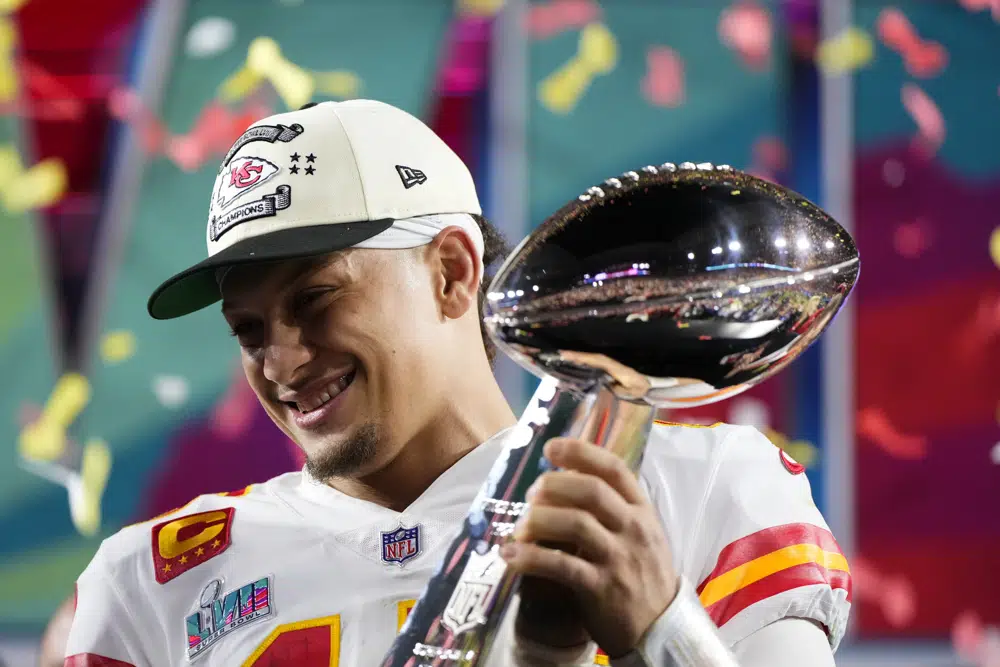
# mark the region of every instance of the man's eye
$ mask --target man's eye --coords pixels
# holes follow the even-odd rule
[[[315,307],[320,304],[321,299],[331,293],[333,290],[325,289],[314,289],[301,292],[295,297],[294,306],[296,314],[308,314],[311,308]]]
[[[242,346],[249,346],[253,344],[253,337],[259,336],[260,326],[252,323],[238,323],[230,326],[232,336],[236,337]]]

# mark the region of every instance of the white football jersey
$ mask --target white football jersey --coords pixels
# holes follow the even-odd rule
[[[199,497],[186,506],[145,523],[129,526],[105,541],[77,584],[77,608],[67,650],[67,666],[144,667],[193,664],[205,667],[365,667],[379,664],[426,582],[430,578],[512,431],[508,429],[476,448],[440,477],[402,514],[345,495],[300,473],[286,474],[235,493]],[[661,517],[677,571],[696,585],[702,602],[729,646],[782,617],[812,618],[824,626],[834,648],[844,632],[850,605],[850,569],[812,499],[810,487],[800,467],[753,428],[723,424],[702,427],[655,423],[640,471],[642,484]],[[497,667],[510,663],[499,640],[488,663]],[[596,655],[596,664],[609,664],[605,655]]]

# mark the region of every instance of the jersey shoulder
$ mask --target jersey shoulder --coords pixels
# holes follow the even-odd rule
[[[242,530],[246,526],[268,521],[268,515],[284,506],[279,498],[282,491],[296,487],[302,474],[295,472],[278,476],[260,484],[252,484],[236,491],[199,495],[184,505],[141,522],[127,526],[103,541],[95,561],[103,562],[108,576],[128,587],[124,574],[140,572],[152,567],[151,579],[162,585],[192,569],[225,553],[231,545],[234,524],[239,523]]]

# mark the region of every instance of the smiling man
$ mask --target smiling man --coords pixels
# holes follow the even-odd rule
[[[283,475],[238,493],[201,497],[172,513],[125,529],[106,541],[78,581],[78,604],[65,663],[72,666],[232,665],[377,666],[445,551],[516,422],[491,372],[492,348],[481,327],[486,268],[507,252],[498,233],[483,219],[471,175],[459,158],[419,120],[385,103],[358,101],[319,104],[256,122],[232,147],[215,178],[207,229],[208,259],[168,279],[151,297],[148,310],[157,320],[178,317],[217,303],[239,346],[247,380],[273,421],[301,447],[308,461],[303,472]],[[577,623],[559,633],[510,614],[488,665],[716,665],[829,667],[848,618],[850,582],[847,564],[812,500],[807,480],[752,428],[719,425],[702,428],[657,424],[638,478],[610,453],[589,443],[559,438],[546,444],[546,454],[558,468],[535,483],[529,508],[502,552],[503,566],[566,587],[565,601],[582,612]],[[569,544],[571,553],[539,546],[553,542]]]

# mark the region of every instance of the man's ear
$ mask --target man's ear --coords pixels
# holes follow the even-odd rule
[[[471,308],[476,308],[478,291],[483,274],[482,261],[472,241],[462,228],[457,226],[450,226],[441,231],[430,244],[429,252],[435,268],[435,292],[440,304],[442,315],[451,319],[456,319],[462,316]]]

